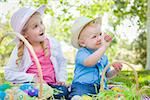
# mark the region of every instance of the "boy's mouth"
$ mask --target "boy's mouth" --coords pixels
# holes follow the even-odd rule
[[[95,43],[98,45],[99,45],[103,44],[100,42]]]

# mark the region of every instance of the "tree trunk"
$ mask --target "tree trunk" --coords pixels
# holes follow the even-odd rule
[[[150,70],[150,0],[148,0],[148,5],[147,9],[148,7],[147,12],[147,59],[146,70]]]

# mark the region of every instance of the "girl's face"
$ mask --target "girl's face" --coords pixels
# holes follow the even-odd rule
[[[94,24],[92,25],[86,26],[82,31],[80,34],[81,40],[79,38],[79,44],[84,47],[94,50],[98,50],[96,49],[100,48],[101,45],[104,40],[104,34],[102,34],[101,30],[101,26],[98,24]]]
[[[35,13],[35,14],[31,16],[31,17],[26,24],[26,27],[23,34],[24,34],[25,38],[32,44],[40,43],[41,42],[45,40],[45,33],[44,35],[45,30],[45,26],[44,26],[42,21],[41,16],[39,13]]]

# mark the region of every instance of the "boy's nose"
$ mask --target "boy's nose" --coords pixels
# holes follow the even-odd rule
[[[97,42],[101,42],[101,37],[99,35],[97,38]]]

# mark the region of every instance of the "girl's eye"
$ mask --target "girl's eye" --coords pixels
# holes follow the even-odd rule
[[[41,23],[42,24],[43,24],[42,20]]]
[[[39,25],[35,25],[34,28],[35,28]]]
[[[98,34],[101,36],[102,34],[103,33]]]

